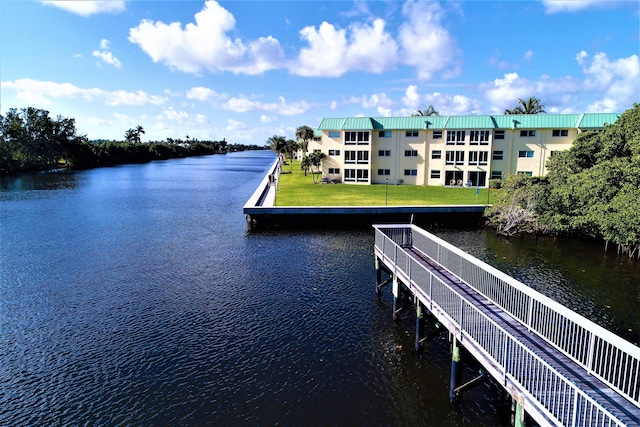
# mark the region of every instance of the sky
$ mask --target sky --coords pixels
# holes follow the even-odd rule
[[[550,113],[622,112],[640,101],[640,1],[591,0],[431,1],[301,1],[170,1],[77,1],[1,0],[0,9],[0,114],[14,108],[36,107],[49,111],[51,115],[75,119],[78,132],[93,140],[102,139],[123,140],[127,128],[144,127],[143,141],[174,139],[226,140],[230,143],[264,145],[269,137],[278,134],[292,139],[298,126],[318,127],[323,118],[363,116],[407,116],[432,104],[441,115],[501,114],[516,105],[519,98],[538,97]]]

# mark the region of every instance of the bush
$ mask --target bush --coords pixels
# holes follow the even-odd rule
[[[503,184],[503,181],[500,179],[490,179],[489,182],[489,188],[496,189],[501,189]]]

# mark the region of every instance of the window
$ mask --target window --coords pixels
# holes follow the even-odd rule
[[[389,176],[390,174],[390,169],[378,169],[377,172],[378,175],[385,176]]]
[[[340,169],[338,168],[328,168],[328,174],[332,175],[339,174],[340,174]]]
[[[487,165],[488,159],[488,152],[486,151],[472,151],[470,152],[469,153],[469,157],[468,164],[471,165]]]
[[[358,169],[355,171],[357,172],[356,176],[357,181],[368,181],[369,172],[368,170]]]
[[[487,165],[488,163],[488,151],[480,151],[479,153],[479,157],[478,162],[479,160],[479,165]]]
[[[340,150],[329,150],[329,156],[339,156],[340,154]]]
[[[367,164],[369,160],[369,152],[367,151],[357,151],[357,163],[362,164]]]
[[[502,172],[500,171],[492,171],[491,174],[490,179],[502,179]]]
[[[391,150],[378,150],[378,156],[383,157],[387,157],[391,156],[390,151]]]
[[[417,157],[418,155],[418,151],[416,150],[405,150],[405,157]]]
[[[340,138],[340,131],[329,131],[328,136],[329,134],[329,138]]]
[[[315,142],[321,142],[321,137],[314,137],[313,140]]]
[[[354,169],[345,169],[344,180],[347,181],[355,181],[356,177],[356,170]]]
[[[369,138],[369,131],[345,131],[345,144],[368,144]]]
[[[450,145],[464,145],[464,143],[466,135],[466,131],[462,131],[458,130],[459,131],[447,131],[447,144]]]
[[[419,135],[419,131],[417,130],[407,130],[405,134],[406,137],[418,137]]]
[[[472,151],[470,152],[469,153],[469,157],[468,164],[471,165],[477,165],[478,163],[478,152],[476,151]]]
[[[451,150],[447,150],[446,153],[446,160],[445,164],[448,165],[454,165],[455,159],[455,152]]]
[[[356,161],[356,151],[345,151],[345,163],[355,163]]]
[[[442,156],[441,151],[442,150],[433,150],[432,153],[431,158],[434,159],[441,159]]]
[[[534,153],[533,151],[521,150],[520,152],[519,150],[518,157],[521,158],[532,158],[534,157]]]
[[[476,130],[470,132],[470,145],[478,145],[479,142],[482,145],[487,145],[489,140],[490,132],[491,131],[485,130]]]
[[[312,151],[316,154],[320,154],[321,152],[321,150],[319,149],[315,149]]]
[[[441,177],[441,171],[439,170],[431,170],[430,174],[430,178],[435,179],[440,179]]]
[[[462,165],[464,164],[465,152],[463,151],[456,151],[455,154],[455,164],[458,165]]]
[[[392,134],[391,131],[379,131],[379,138],[391,138]]]
[[[503,130],[495,130],[494,133],[494,140],[501,140],[505,139],[505,131]]]
[[[405,169],[404,172],[404,176],[417,176],[417,169]]]
[[[557,155],[562,151],[559,150],[552,150],[550,153],[550,157],[553,157]]]
[[[433,131],[433,139],[442,139],[442,132],[441,130],[439,131]]]
[[[493,151],[492,160],[503,160],[503,151]]]
[[[552,136],[555,137],[564,137],[568,136],[568,130],[553,130],[552,132]]]
[[[532,172],[530,171],[518,171],[517,174],[520,175],[532,176]]]
[[[536,130],[521,130],[520,132],[520,136],[523,137],[535,137],[536,135]]]

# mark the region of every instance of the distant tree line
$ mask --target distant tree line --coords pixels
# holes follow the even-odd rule
[[[187,135],[186,140],[167,138],[167,141],[156,141],[144,143],[140,142],[140,135],[144,133],[142,126],[126,131],[124,141],[111,141],[103,140],[91,141],[84,135],[79,134],[75,125],[75,119],[58,116],[54,118],[45,110],[29,107],[18,110],[14,108],[9,110],[4,116],[0,115],[0,175],[5,175],[28,171],[50,170],[62,167],[81,169],[118,164],[141,163],[157,160],[228,152],[229,147],[226,140],[216,141],[190,139]],[[234,151],[239,151],[243,146],[234,146]]]
[[[530,177],[519,175],[508,177],[496,202],[486,213],[490,223],[496,227],[499,233],[510,235],[523,232],[553,235],[573,235],[586,236],[604,241],[606,248],[613,243],[619,252],[640,258],[640,104],[635,104],[632,108],[624,112],[615,123],[606,125],[603,131],[586,131],[579,134],[569,150],[555,153],[547,162],[548,174],[544,177]]]

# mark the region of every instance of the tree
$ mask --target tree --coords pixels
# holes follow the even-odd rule
[[[519,114],[536,114],[547,113],[544,109],[545,107],[538,98],[533,97],[529,97],[529,100],[518,99],[518,105],[512,109],[505,109],[504,115]]]
[[[136,132],[135,130],[130,128],[126,131],[124,136],[126,142],[132,143],[136,142],[137,137]]]
[[[327,157],[325,153],[319,152],[314,152],[304,157],[302,163],[301,167],[305,170],[305,177],[306,175],[306,171],[309,170],[311,171],[312,179],[314,183],[320,182],[320,178],[315,175],[321,174],[321,170],[322,160]],[[315,173],[313,170],[314,166],[316,169]]]
[[[413,116],[438,116],[440,115],[438,111],[431,105],[429,105],[423,110],[418,109],[418,110],[411,115]]]
[[[313,129],[306,125],[304,125],[297,128],[295,135],[297,139],[301,141],[303,154],[303,158],[306,155],[308,147],[308,142],[312,140],[314,136],[314,132]]]
[[[141,141],[141,134],[145,134],[145,132],[144,128],[140,125],[138,125],[135,130],[135,141],[136,143],[140,143]]]
[[[74,119],[69,119],[59,116],[55,119],[51,118],[48,111],[31,107],[20,109],[11,108],[5,116],[0,116],[0,173],[12,173],[25,170],[44,170],[56,168],[62,160],[70,161],[69,156],[72,152],[72,146],[83,143],[86,138],[77,134]]]
[[[268,138],[267,142],[267,146],[272,150],[278,154],[279,156],[284,157],[287,150],[287,139],[283,136],[273,135],[272,137]]]
[[[285,146],[285,150],[288,155],[289,155],[290,161],[290,171],[292,171],[292,166],[294,153],[300,148],[300,144],[295,141],[291,139],[290,139],[286,141]]]
[[[560,152],[549,159],[547,166],[549,173],[545,178],[517,178],[512,183],[508,180],[498,201],[486,213],[490,221],[506,234],[521,231],[556,235],[563,234],[586,236],[603,240],[606,248],[612,243],[617,246],[618,252],[640,258],[640,210],[637,205],[640,198],[640,104],[634,104],[633,108],[625,111],[615,123],[606,125],[601,132],[587,131],[579,134],[569,150]]]

